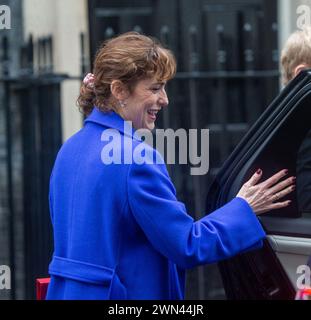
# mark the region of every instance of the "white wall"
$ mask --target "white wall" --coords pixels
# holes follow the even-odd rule
[[[87,0],[23,0],[24,32],[25,40],[31,33],[35,38],[49,35],[53,35],[54,57],[54,71],[75,76],[80,76],[80,33],[83,32],[88,36],[88,23]],[[65,140],[81,128],[82,124],[82,116],[75,104],[78,96],[80,85],[80,81],[76,80],[68,80],[63,83],[62,88],[61,102],[62,108],[62,122],[63,140]]]
[[[278,0],[278,10],[279,32],[279,48],[283,47],[289,35],[293,32],[299,29],[297,22],[301,14],[297,13],[298,6],[304,5],[309,7],[310,15],[306,22],[310,25],[311,5],[311,0]]]

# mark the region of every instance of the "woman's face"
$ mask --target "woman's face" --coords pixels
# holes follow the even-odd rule
[[[152,130],[155,126],[155,122],[158,112],[164,107],[168,105],[168,100],[165,89],[165,82],[160,82],[153,78],[149,78],[147,79],[141,80],[137,83],[133,92],[124,100],[125,106],[121,108],[120,115],[127,121],[132,121],[134,129],[143,129],[141,128]]]

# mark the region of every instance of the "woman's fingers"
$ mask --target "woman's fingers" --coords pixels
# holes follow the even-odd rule
[[[262,175],[262,170],[260,169],[258,169],[253,176],[244,184],[249,187],[256,185],[259,181]]]
[[[293,185],[295,183],[296,179],[295,177],[291,177],[283,181],[278,183],[274,186],[267,190],[266,194],[269,195],[275,194],[276,193],[284,189],[289,186]]]
[[[288,174],[288,170],[286,169],[280,171],[268,179],[261,183],[261,186],[264,188],[268,188],[274,185],[282,178]]]
[[[273,203],[265,207],[265,209],[259,209],[257,213],[256,211],[256,214],[260,214],[259,215],[263,213],[268,212],[272,210],[285,208],[286,207],[290,205],[291,204],[291,200],[288,200],[288,201]]]
[[[290,186],[283,190],[279,192],[274,194],[272,197],[272,201],[277,201],[290,193],[295,190],[295,186],[291,186],[293,185]]]
[[[280,178],[281,179],[288,174],[288,170],[285,169],[280,171],[268,179],[258,184],[258,183],[262,176],[262,170],[258,169],[254,175],[246,182],[240,190],[237,196],[245,199],[249,204],[252,208],[256,214],[260,214],[269,211],[286,207],[290,205],[291,201],[286,201],[280,202],[280,198],[281,199],[289,194],[295,190],[295,177],[291,177],[284,180],[280,182]]]
[[[280,209],[286,207],[291,204],[291,200],[286,201],[280,202],[279,202],[271,204],[269,207],[270,207],[269,210]]]

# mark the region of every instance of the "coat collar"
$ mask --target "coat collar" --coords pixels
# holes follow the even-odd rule
[[[139,141],[142,141],[140,137],[136,134],[135,133],[135,129],[126,122],[120,115],[113,111],[105,112],[100,111],[96,106],[95,106],[93,110],[89,116],[85,119],[84,123],[93,122],[109,128],[115,129],[124,134]]]

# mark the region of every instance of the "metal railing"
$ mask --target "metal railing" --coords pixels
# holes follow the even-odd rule
[[[35,42],[31,36],[25,45],[21,45],[20,56],[20,67],[16,75],[10,75],[9,47],[7,38],[3,38],[1,45],[2,58],[2,67],[0,79],[0,86],[2,90],[0,111],[3,115],[4,145],[0,146],[2,157],[0,164],[5,178],[0,181],[2,191],[0,209],[6,214],[0,215],[0,224],[5,226],[0,244],[0,251],[3,255],[2,259],[11,267],[11,289],[7,298],[15,299],[17,297],[35,298],[35,278],[47,276],[48,266],[52,252],[52,232],[49,213],[48,193],[50,173],[57,153],[62,143],[61,116],[61,84],[66,80],[81,80],[81,76],[72,77],[65,74],[55,73],[53,69],[53,44],[52,37],[39,38]],[[81,33],[81,75],[87,68],[85,53],[85,36]]]

